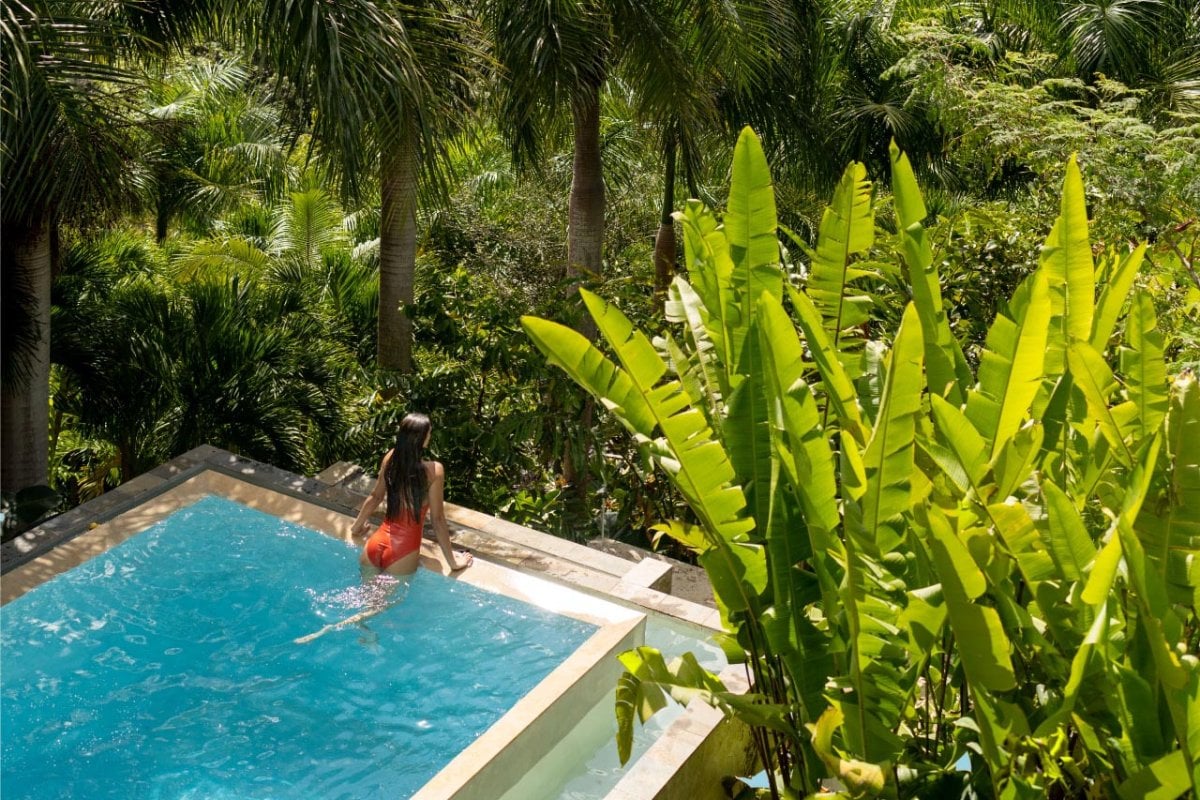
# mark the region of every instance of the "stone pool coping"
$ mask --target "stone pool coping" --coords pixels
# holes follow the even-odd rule
[[[34,564],[31,573],[47,577],[74,566],[71,549],[61,546],[132,510],[203,473],[220,475],[273,492],[285,518],[302,513],[317,523],[302,523],[339,536],[359,508],[365,493],[346,486],[344,466],[338,464],[316,477],[305,477],[204,444],[68,512],[54,517],[0,547],[0,601],[6,602],[19,591],[23,565]],[[560,588],[575,588],[610,598],[623,607],[651,611],[709,629],[721,629],[717,610],[664,593],[670,584],[670,566],[650,559],[636,563],[447,502],[447,514],[456,546],[470,548],[477,556],[476,564],[462,574],[481,576],[502,563],[510,569],[496,574],[537,576]],[[725,797],[715,776],[746,773],[750,763],[748,730],[707,706],[693,703],[622,777],[605,800],[714,800]],[[720,676],[735,690],[745,686],[744,671],[730,667]],[[505,789],[493,784],[484,794],[462,794],[461,799],[499,797]],[[441,564],[434,546],[425,542],[425,565]],[[606,685],[611,688],[619,671],[614,658],[607,659],[613,671]],[[419,800],[461,796],[457,794],[426,795],[423,789]],[[542,723],[549,736],[557,724]],[[510,578],[515,587],[521,579]]]

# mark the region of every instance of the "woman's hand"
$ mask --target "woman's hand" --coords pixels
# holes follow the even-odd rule
[[[467,551],[459,551],[455,553],[454,562],[452,566],[452,571],[459,571],[467,568],[473,564],[473,554]]]
[[[368,526],[368,522],[356,520],[350,527],[346,533],[345,540],[347,544],[354,544],[354,538],[362,534]]]

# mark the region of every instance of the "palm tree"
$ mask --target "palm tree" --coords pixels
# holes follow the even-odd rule
[[[288,186],[290,167],[280,112],[270,92],[235,58],[191,58],[163,66],[151,79],[145,100],[148,135],[143,160],[150,165],[150,203],[155,213],[155,228],[158,242],[165,240],[170,225],[180,216],[200,232],[207,232],[214,217],[249,200],[273,201]]]
[[[680,158],[690,176],[700,160],[694,142],[708,131],[738,129],[747,121],[729,97],[753,95],[770,68],[795,52],[797,10],[807,3],[749,0],[733,2],[689,2],[685,0],[600,0],[530,4],[516,0],[485,0],[483,7],[497,58],[507,72],[500,94],[499,117],[519,162],[536,160],[542,133],[564,109],[569,109],[574,140],[572,181],[568,209],[567,275],[580,279],[602,273],[605,205],[601,140],[601,88],[618,74],[634,95],[638,116],[658,129],[665,176],[662,209],[656,241],[656,270],[660,284],[667,279],[674,256],[674,233],[670,217],[674,207],[675,171]],[[735,116],[723,118],[722,111],[737,109]]]
[[[925,11],[941,11],[950,27],[975,34],[1001,56],[1005,50],[1027,51],[1038,48],[1061,56],[1060,70],[1089,81],[1102,74],[1151,93],[1154,106],[1167,111],[1193,111],[1200,106],[1200,3],[1192,0],[984,0],[950,4],[927,4]]]
[[[133,101],[140,78],[127,59],[163,55],[168,44],[184,42],[197,24],[212,20],[214,5],[223,1],[174,2],[170,0],[124,0],[103,4],[65,0],[12,0],[0,12],[0,41],[6,60],[0,81],[0,183],[3,195],[0,229],[4,283],[3,397],[0,412],[0,487],[9,490],[47,483],[50,346],[50,291],[62,219],[78,224],[101,212],[134,203],[136,198],[127,178],[136,120]]]
[[[3,398],[0,416],[0,486],[11,491],[47,482],[51,279],[60,219],[85,212],[94,198],[119,199],[129,141],[122,123],[129,112],[116,88],[130,84],[131,74],[113,65],[123,31],[115,21],[90,15],[73,4],[33,0],[5,4],[0,32],[6,56],[0,100],[2,219],[0,223],[4,284]]]
[[[686,56],[682,47],[687,23],[695,18],[694,4],[671,0],[556,2],[531,4],[515,0],[485,0],[482,11],[493,38],[494,53],[507,72],[500,96],[498,116],[520,163],[538,159],[542,134],[564,107],[569,109],[574,137],[572,179],[568,209],[567,274],[578,277],[599,275],[602,269],[605,202],[601,147],[601,89],[620,64],[638,93],[662,96],[668,84],[685,92],[681,102],[694,94],[677,78],[688,74]]]
[[[704,143],[715,134],[730,139],[748,123],[774,136],[777,142],[804,140],[803,133],[813,127],[812,105],[808,97],[814,84],[815,64],[822,51],[817,3],[809,0],[740,0],[708,8],[701,4],[693,21],[676,32],[687,69],[660,77],[641,86],[642,114],[652,121],[659,135],[664,168],[664,189],[654,255],[657,291],[664,293],[673,273],[676,249],[674,224],[676,172],[681,161],[690,197],[701,197],[696,176],[702,167],[701,150],[715,150]],[[800,146],[792,149],[810,159],[810,147]]]
[[[268,271],[251,280],[240,274],[198,267],[189,272],[173,274],[156,246],[146,237],[115,231],[93,241],[76,243],[65,254],[61,279],[56,283],[54,361],[61,373],[55,407],[73,416],[80,431],[115,444],[124,480],[164,459],[206,442],[290,469],[306,471],[324,463],[348,430],[346,394],[353,355],[330,335],[328,322],[318,311],[318,297],[285,272],[280,277]],[[280,253],[278,264],[287,264],[301,253]]]
[[[289,2],[267,0],[250,22],[250,39],[268,65],[297,88],[313,119],[312,134],[351,198],[361,196],[363,180],[378,172],[382,205],[379,256],[378,364],[383,369],[412,370],[412,331],[405,307],[413,302],[413,276],[416,252],[416,213],[419,190],[436,197],[446,184],[447,145],[470,106],[470,96],[482,66],[471,21],[456,10],[458,5],[442,0],[430,0],[421,4],[379,3],[368,0]]]
[[[1200,108],[1200,5],[1193,0],[1084,0],[1066,4],[1060,19],[1059,38],[1081,77],[1093,80],[1098,73],[1115,78],[1133,87],[1150,89],[1160,105],[1169,110]]]

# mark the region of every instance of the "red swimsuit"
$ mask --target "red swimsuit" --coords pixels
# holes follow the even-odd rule
[[[385,570],[392,564],[419,549],[422,537],[423,521],[428,506],[423,506],[420,514],[416,519],[408,511],[398,520],[386,519],[367,541],[365,548],[366,556],[370,563],[381,571]]]

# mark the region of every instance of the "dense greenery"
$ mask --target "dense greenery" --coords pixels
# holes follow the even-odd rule
[[[765,715],[764,756],[786,782],[810,788],[841,761],[892,765],[886,790],[909,794],[955,778],[948,766],[967,749],[983,757],[975,791],[1110,792],[1155,759],[1194,759],[1167,697],[1185,664],[1156,637],[1197,650],[1194,604],[1146,589],[1135,544],[1175,583],[1195,585],[1151,520],[1182,493],[1179,431],[1200,359],[1200,9],[1193,0],[1054,0],[945,3],[812,0],[515,3],[225,2],[20,0],[0,11],[5,66],[0,112],[3,284],[0,468],[7,530],[86,500],[203,441],[308,474],[343,459],[373,468],[407,410],[431,412],[452,500],[583,541],[601,532],[645,545],[667,524],[658,546],[711,567],[720,549],[693,553],[701,529],[748,528],[733,548],[762,568],[737,609],[740,582],[713,572],[736,652],[744,652],[787,722]],[[684,394],[728,456],[729,480],[747,504],[745,515],[709,518],[693,487],[662,478],[664,428],[626,427],[546,361],[520,327],[523,314],[611,338],[618,311],[639,329],[674,331],[653,343]],[[1089,329],[1047,340],[1036,394],[999,432],[985,407],[1004,354],[1049,291],[1053,320],[1067,320],[1046,241],[1058,214],[1071,218],[1074,277],[1105,288]],[[830,461],[825,497],[804,501],[802,451]],[[987,634],[982,664],[958,662],[964,614]],[[1161,729],[1129,728],[1122,711],[1147,696],[1161,705]],[[1120,577],[1087,592],[1086,565],[1098,545]],[[766,152],[729,160],[734,138],[746,123],[762,134]],[[891,412],[908,434],[899,450],[871,442]],[[1087,227],[1093,278],[1083,278],[1080,229]],[[724,285],[725,253],[751,271]],[[809,646],[815,670],[786,691]],[[946,587],[945,558],[959,567],[962,594]],[[813,549],[810,517],[821,520],[825,538]],[[885,455],[903,458],[909,477],[887,466]],[[849,693],[832,704],[824,678]],[[775,535],[805,525],[801,543]],[[1021,688],[990,685],[1011,671]],[[713,313],[733,326],[712,336]],[[800,377],[814,393],[787,394]]]
[[[773,797],[806,796],[832,776],[850,797],[1180,796],[1200,789],[1200,615],[1200,383],[1188,372],[1170,382],[1150,295],[1131,288],[1144,257],[1144,244],[1094,265],[1080,173],[1069,161],[1059,215],[1042,249],[1039,268],[1022,282],[991,325],[974,373],[948,326],[932,248],[922,221],[929,216],[906,158],[892,148],[896,254],[911,298],[889,343],[861,336],[872,304],[858,286],[870,273],[857,258],[872,247],[874,209],[862,164],[849,166],[824,217],[806,274],[793,286],[779,263],[772,183],[758,140],[748,129],[737,145],[727,211],[721,221],[697,202],[681,212],[689,271],[673,283],[667,316],[680,327],[653,342],[613,305],[586,291],[585,301],[615,361],[569,327],[528,316],[523,325],[538,347],[618,418],[684,497],[696,520],[665,521],[657,528],[696,553],[712,582],[726,632],[720,640],[732,661],[748,665],[755,693],[733,694],[689,655],[668,665],[653,647],[628,652],[616,703],[623,757],[628,757],[634,713],[646,720],[672,696],[686,703],[701,698],[752,725]]]

